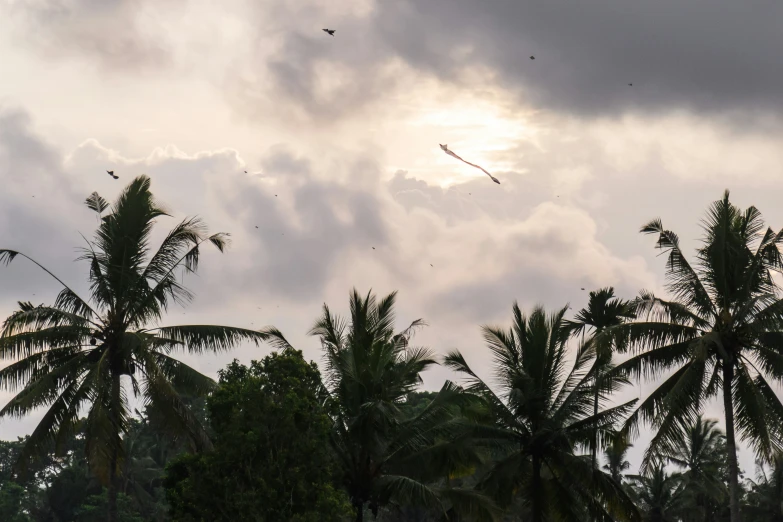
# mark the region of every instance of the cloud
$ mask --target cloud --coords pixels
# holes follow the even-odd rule
[[[104,70],[115,71],[120,70],[138,72],[158,69],[171,63],[171,48],[160,20],[161,8],[175,4],[187,4],[185,0],[168,0],[157,3],[141,0],[44,0],[20,2],[6,0],[0,4],[0,14],[4,13],[13,22],[17,37],[45,55],[54,58],[75,56],[93,58]]]
[[[753,8],[726,0],[627,4],[616,0],[603,0],[578,5],[562,0],[542,3],[495,0],[402,0],[395,2],[344,0],[327,3],[303,0],[275,4],[231,0],[217,13],[206,4],[189,0],[154,2],[147,0],[69,0],[22,2],[3,0],[0,12],[8,17],[14,37],[53,58],[86,56],[108,71],[169,73],[174,70],[200,74],[219,88],[243,116],[260,120],[269,112],[305,123],[334,121],[387,109],[383,102],[418,91],[430,78],[472,89],[502,87],[515,94],[521,105],[589,118],[612,117],[628,112],[652,115],[680,109],[716,117],[776,125],[783,103],[775,88],[783,79],[779,48],[783,40],[775,22],[783,13],[783,5],[758,1]],[[338,31],[332,38],[320,29],[330,25]],[[213,40],[207,47],[202,42],[211,33]]]
[[[285,144],[268,148],[257,170],[248,167],[236,151],[227,149],[188,154],[172,146],[159,148],[142,158],[128,158],[89,139],[66,156],[34,136],[23,116],[18,114],[7,118],[3,157],[9,171],[47,172],[53,181],[41,180],[48,190],[39,206],[20,204],[21,217],[10,228],[17,237],[29,237],[28,225],[36,214],[54,241],[26,243],[33,251],[55,264],[63,263],[62,253],[71,254],[80,241],[79,231],[89,236],[94,216],[80,208],[84,197],[95,189],[110,200],[133,177],[144,172],[151,177],[155,194],[178,218],[199,213],[213,229],[232,233],[232,247],[225,256],[206,257],[205,275],[191,281],[197,295],[209,297],[193,304],[198,314],[214,310],[242,318],[247,316],[246,304],[265,301],[283,305],[301,320],[301,306],[316,311],[320,303],[338,295],[341,301],[350,287],[397,290],[443,320],[471,324],[502,316],[514,298],[558,306],[579,296],[578,286],[612,284],[634,291],[650,280],[644,262],[636,256],[618,258],[597,240],[598,227],[594,218],[568,201],[553,202],[547,185],[520,174],[507,173],[501,188],[482,177],[445,189],[400,172],[387,181],[381,167],[369,156],[360,154],[343,160],[340,175],[334,175],[331,165],[315,161]],[[105,175],[105,169],[115,170],[120,181]],[[174,225],[170,219],[160,229]],[[561,282],[548,286],[546,280]]]
[[[79,217],[74,211],[89,193],[79,193],[62,166],[62,156],[52,146],[41,139],[34,131],[27,115],[21,111],[0,107],[0,170],[3,174],[3,188],[0,192],[0,235],[2,247],[21,251],[44,263],[55,261],[61,268],[60,275],[73,274],[71,262],[77,255],[74,249],[80,239],[78,235],[68,241],[61,233],[89,222],[90,215]],[[40,272],[28,264],[18,261],[10,267],[2,268],[0,310],[8,311],[8,305],[18,300],[32,300],[40,302],[44,291],[50,286]]]
[[[611,118],[628,113],[656,116],[668,112],[685,111],[748,126],[761,124],[778,129],[783,102],[775,87],[783,81],[783,64],[776,50],[783,42],[775,22],[783,13],[783,7],[766,1],[751,9],[728,0],[632,4],[611,0],[577,4],[563,0],[543,2],[492,0],[401,0],[397,2],[376,2],[352,12],[346,8],[357,2],[344,1],[325,4],[302,0],[279,7],[256,7],[247,15],[259,25],[274,27],[258,34],[255,48],[236,62],[246,73],[229,73],[229,98],[246,113],[266,107],[268,96],[283,104],[290,118],[320,122],[359,117],[424,88],[431,77],[467,89],[503,88],[514,94],[518,105],[590,119]],[[319,31],[322,24],[338,28],[334,39]]]
[[[727,0],[678,2],[674,0],[631,4],[617,0],[600,0],[584,4],[558,0],[543,2],[492,0],[402,0],[398,2],[378,2],[372,14],[373,32],[399,56],[421,71],[433,73],[446,80],[456,80],[459,70],[476,66],[490,68],[505,86],[518,92],[527,104],[561,112],[589,117],[613,116],[626,111],[653,114],[678,108],[709,113],[774,111],[779,117],[783,104],[777,88],[783,79],[780,54],[776,51],[783,42],[776,20],[783,16],[783,6],[768,1],[741,5]]]

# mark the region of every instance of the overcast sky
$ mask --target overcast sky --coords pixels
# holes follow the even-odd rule
[[[485,376],[490,363],[478,329],[482,323],[509,325],[513,300],[529,310],[533,305],[584,307],[588,290],[610,285],[628,299],[644,288],[661,291],[664,259],[655,256],[654,238],[638,234],[639,226],[657,216],[679,233],[690,252],[701,234],[698,225],[708,204],[729,187],[735,204],[758,206],[772,227],[783,226],[781,200],[783,85],[783,3],[768,1],[691,0],[650,2],[537,0],[288,0],[281,2],[182,0],[0,0],[0,247],[23,250],[77,288],[86,288],[86,266],[72,261],[95,226],[95,215],[81,204],[92,190],[112,200],[135,175],[149,174],[155,195],[178,217],[199,214],[214,231],[230,232],[234,243],[225,254],[206,253],[199,276],[188,280],[197,297],[188,309],[171,309],[167,324],[210,322],[248,327],[277,326],[310,358],[320,360],[318,340],[305,336],[324,302],[344,314],[351,287],[384,294],[397,289],[399,327],[421,316],[430,324],[417,339],[440,353],[459,348]],[[7,316],[18,301],[51,302],[59,287],[42,273],[20,260],[0,270],[0,315]],[[228,355],[186,359],[211,376],[234,357],[246,363],[269,352],[268,348],[243,347]],[[0,439],[30,432],[38,419],[0,420]],[[502,184],[442,153],[439,142],[492,172]],[[425,374],[425,388],[436,389],[453,374],[440,368]],[[752,474],[752,455],[743,450],[741,463]],[[717,417],[722,409],[714,403],[707,413]]]

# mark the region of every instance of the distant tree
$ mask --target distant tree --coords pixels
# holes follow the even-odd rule
[[[783,454],[778,453],[771,460],[771,466],[767,467],[762,464],[758,466],[756,481],[749,481],[749,489],[746,504],[743,512],[745,520],[752,522],[783,522]]]
[[[494,504],[474,491],[443,484],[443,480],[453,474],[463,473],[480,461],[474,450],[459,434],[464,433],[464,424],[453,415],[461,400],[470,400],[448,381],[436,396],[421,409],[418,405],[408,408],[405,402],[421,383],[421,372],[436,364],[430,349],[410,345],[413,332],[425,323],[418,319],[402,332],[394,331],[394,310],[396,292],[378,300],[370,291],[364,298],[354,289],[350,297],[350,322],[334,315],[326,304],[310,334],[320,337],[326,360],[326,399],[334,424],[331,442],[340,468],[341,482],[354,508],[357,522],[363,521],[366,507],[375,516],[384,505],[429,508],[442,515],[457,512],[485,519],[495,518]],[[263,331],[278,349],[288,350],[293,348],[275,327]]]
[[[655,464],[647,468],[647,473],[643,475],[635,475],[629,476],[633,495],[642,513],[642,521],[647,522],[679,522],[682,505],[682,477],[679,473],[669,474],[661,465]]]
[[[416,416],[426,409],[426,407],[438,396],[437,392],[425,392],[413,391],[415,392],[408,393],[405,399],[405,402],[400,405],[401,410],[405,411],[408,416]]]
[[[101,494],[88,497],[75,513],[74,521],[83,522],[103,522],[106,518],[108,499],[107,491],[105,489]],[[144,522],[147,520],[137,511],[136,504],[129,496],[119,492],[117,502],[118,522]]]
[[[686,522],[718,522],[728,503],[728,493],[725,482],[727,476],[725,436],[717,426],[717,421],[698,416],[694,423],[683,428],[670,449],[663,457],[666,462],[675,466],[681,470],[682,484],[682,514]]]
[[[446,356],[446,365],[467,377],[467,390],[482,396],[494,425],[485,429],[484,440],[503,451],[479,486],[508,507],[517,496],[522,500],[522,519],[534,522],[553,520],[614,520],[615,515],[621,520],[638,520],[638,513],[623,489],[608,475],[592,466],[591,459],[575,452],[578,447],[588,447],[595,431],[606,437],[614,425],[634,405],[633,401],[593,414],[593,389],[588,369],[595,356],[593,343],[582,344],[570,369],[566,347],[570,332],[563,321],[566,307],[548,316],[542,307],[536,307],[528,318],[515,303],[513,307],[513,324],[509,330],[484,326],[484,338],[493,355],[497,392],[477,376],[458,351]]]
[[[257,521],[326,522],[342,520],[351,509],[344,494],[333,487],[334,461],[329,445],[331,422],[320,400],[322,385],[316,364],[305,362],[300,351],[288,350],[281,354],[273,354],[247,368],[235,361],[220,373],[219,386],[208,399],[209,418],[214,434],[214,450],[200,455],[184,455],[168,465],[165,485],[174,521],[226,521],[250,520]]]
[[[571,331],[574,336],[581,334],[583,344],[585,332],[591,332],[590,343],[602,338],[601,335],[605,329],[618,325],[635,318],[634,303],[615,297],[613,286],[589,292],[588,306],[577,312],[574,320],[565,321],[566,329]],[[615,346],[611,343],[596,343],[594,349],[595,356],[589,372],[594,389],[593,394],[593,415],[597,415],[601,406],[600,399],[609,393],[615,391],[628,381],[609,371],[613,368],[613,353],[616,348],[621,349],[625,346]],[[595,430],[590,441],[590,449],[592,466],[597,467],[597,456],[599,449],[599,431]]]
[[[209,438],[180,398],[178,391],[202,395],[213,388],[215,382],[171,356],[177,349],[193,353],[226,350],[243,341],[260,342],[264,336],[252,330],[211,325],[158,327],[159,322],[171,303],[185,303],[193,297],[180,282],[179,273],[196,271],[202,245],[208,242],[222,251],[228,241],[225,234],[206,235],[205,226],[198,218],[187,218],[172,229],[154,254],[150,249],[151,234],[157,218],[168,215],[153,199],[148,176],[135,178],[122,192],[108,214],[109,204],[95,192],[85,204],[102,217],[94,239],[88,242],[81,259],[89,264],[90,299],[84,300],[49,271],[23,253],[8,249],[0,250],[0,261],[8,263],[18,257],[26,258],[51,275],[64,287],[51,306],[20,303],[18,310],[5,320],[0,338],[0,358],[17,360],[0,371],[0,387],[21,391],[0,410],[0,417],[25,415],[46,405],[48,409],[20,452],[20,470],[48,452],[53,443],[56,450],[76,431],[85,404],[89,404],[84,427],[87,460],[95,477],[108,487],[108,521],[117,522],[118,477],[126,455],[122,436],[129,430],[128,391],[152,403],[183,431],[189,433],[194,447],[209,447]]]
[[[626,434],[621,432],[614,432],[609,437],[609,443],[604,451],[604,455],[606,463],[603,467],[617,483],[622,484],[624,479],[624,474],[631,466],[627,459],[627,455],[628,451],[633,445],[629,442]]]
[[[641,232],[658,235],[657,246],[668,253],[667,286],[674,300],[664,300],[644,291],[636,303],[639,318],[635,321],[607,328],[603,335],[630,341],[634,356],[616,367],[618,371],[636,376],[665,377],[628,420],[627,428],[635,432],[639,422],[651,423],[656,432],[646,452],[643,468],[656,456],[670,452],[683,426],[694,422],[706,402],[714,397],[723,397],[731,521],[740,522],[740,473],[737,457],[737,437],[747,442],[761,458],[768,458],[780,447],[783,422],[783,405],[774,390],[773,383],[783,380],[783,299],[773,274],[783,272],[783,259],[779,247],[783,240],[783,230],[777,232],[765,227],[760,212],[754,207],[742,210],[731,203],[728,190],[723,198],[712,204],[703,223],[705,235],[693,266],[681,250],[678,236],[655,219],[641,228]]]

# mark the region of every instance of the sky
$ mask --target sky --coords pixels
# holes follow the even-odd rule
[[[690,254],[701,237],[699,223],[708,205],[729,188],[735,205],[757,205],[772,228],[783,227],[781,196],[783,109],[783,33],[779,29],[783,4],[770,1],[687,0],[650,2],[535,0],[289,0],[282,2],[179,0],[0,0],[0,247],[22,250],[77,289],[87,290],[85,265],[74,261],[97,220],[82,202],[93,190],[112,201],[132,178],[145,173],[173,217],[160,221],[158,235],[186,216],[199,215],[213,230],[231,233],[232,245],[226,253],[204,252],[199,275],[186,280],[196,297],[187,309],[171,308],[164,324],[212,323],[257,328],[274,324],[310,359],[320,361],[320,343],[306,334],[325,304],[345,315],[349,291],[398,292],[399,328],[420,317],[429,323],[415,340],[441,354],[458,348],[481,374],[491,378],[491,361],[479,331],[482,324],[510,326],[513,301],[527,310],[540,303],[550,310],[585,307],[589,290],[611,285],[626,299],[646,288],[664,295],[664,260],[638,228],[657,216],[679,235]],[[0,315],[6,317],[20,300],[52,302],[58,284],[29,263],[18,260],[0,270]],[[242,346],[229,354],[183,358],[205,374],[214,375],[235,357],[244,363],[265,356],[270,347]],[[0,439],[30,432],[38,419],[0,419]],[[442,153],[439,142],[493,173],[502,184]],[[424,374],[424,388],[434,390],[455,374],[440,367]],[[751,475],[754,456],[743,447],[740,462]],[[654,383],[644,383],[622,397],[642,396]],[[644,444],[641,439],[633,450],[632,463],[638,464]],[[721,406],[710,403],[706,414],[719,418]],[[0,404],[12,396],[0,390]]]

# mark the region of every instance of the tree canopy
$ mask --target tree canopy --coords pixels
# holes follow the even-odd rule
[[[209,421],[214,433],[214,451],[195,455],[186,454],[169,463],[167,468],[166,489],[173,520],[185,522],[251,520],[259,522],[285,520],[295,522],[338,522],[351,510],[347,497],[333,486],[334,462],[328,448],[331,422],[321,400],[322,387],[320,374],[315,364],[305,362],[300,352],[289,350],[281,354],[273,354],[246,367],[235,361],[220,373],[219,386],[208,399]]]

